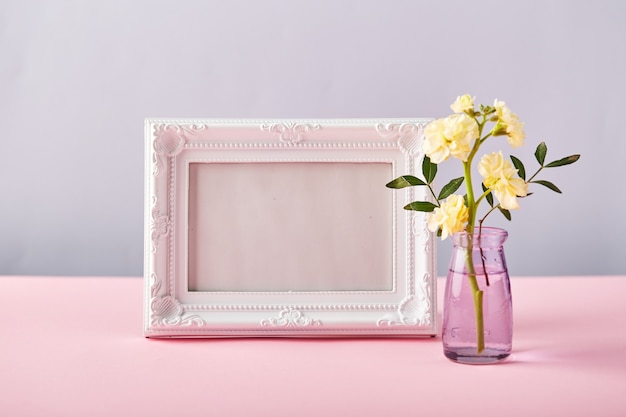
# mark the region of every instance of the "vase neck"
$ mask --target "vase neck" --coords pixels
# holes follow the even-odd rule
[[[478,248],[494,248],[501,247],[505,242],[508,236],[508,232],[504,229],[491,227],[484,227],[480,228],[476,228],[473,234],[470,234],[466,232],[459,232],[452,235],[452,240],[455,247],[460,247],[467,248],[471,247]]]

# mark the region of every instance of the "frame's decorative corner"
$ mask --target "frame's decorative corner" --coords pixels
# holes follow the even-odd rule
[[[182,326],[186,327],[195,325],[199,327],[204,326],[204,322],[198,315],[185,315],[185,309],[178,300],[168,294],[160,295],[162,287],[162,281],[159,280],[156,274],[151,273],[151,285],[150,310],[149,314],[151,327],[155,328],[162,327],[169,327]]]
[[[376,129],[382,137],[396,141],[400,149],[409,155],[413,156],[421,152],[420,146],[422,141],[424,125],[423,123],[380,123],[376,125]]]
[[[377,321],[377,326],[414,326],[421,327],[431,325],[431,316],[429,312],[430,308],[430,303],[424,303],[424,297],[420,297],[419,300],[414,296],[410,296],[403,301],[395,312],[385,315]]]
[[[200,327],[204,326],[204,322],[198,315],[185,315],[184,309],[181,305],[179,301],[169,296],[162,296],[151,300],[152,318],[151,322],[152,326],[164,326],[168,327],[181,326],[189,327],[194,325]]]
[[[190,137],[196,136],[203,131],[209,128],[207,124],[184,124],[161,122],[157,122],[152,125],[152,129],[153,169],[153,176],[158,176],[163,166],[168,159],[177,156],[184,148],[188,142]]]

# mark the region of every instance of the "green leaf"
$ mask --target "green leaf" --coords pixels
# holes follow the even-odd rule
[[[543,166],[547,152],[547,146],[545,142],[541,142],[538,146],[535,152],[535,156],[540,165]]]
[[[404,207],[405,210],[409,210],[425,212],[432,212],[437,206],[434,204],[430,202],[422,201],[414,201],[416,202],[412,202]]]
[[[438,200],[442,200],[446,198],[452,194],[460,187],[464,180],[464,177],[460,177],[452,180],[442,188],[439,194],[438,199]]]
[[[546,168],[557,167],[571,164],[579,160],[580,156],[581,155],[573,155],[566,157],[550,163],[545,166]]]
[[[422,172],[425,179],[428,184],[431,184],[435,177],[437,172],[437,164],[432,163],[429,157],[425,156],[423,160],[422,167]]]
[[[536,181],[532,181],[532,183],[536,183],[544,186],[558,193],[562,193],[560,189],[555,185],[552,183],[548,181],[542,180],[534,180]]]
[[[492,208],[494,204],[493,195],[490,191],[485,197],[488,203]],[[483,192],[485,192],[488,190],[486,186],[482,183],[481,184]]]
[[[509,222],[512,219],[510,211],[502,208],[499,205],[498,208],[499,210]]]
[[[414,176],[409,175],[405,175],[397,178],[387,184],[386,183],[386,187],[394,189],[401,189],[406,187],[415,186],[428,185],[424,181]]]
[[[510,157],[514,166],[517,169],[519,177],[524,180],[526,179],[525,168],[521,160],[520,160],[516,157],[512,155]]]

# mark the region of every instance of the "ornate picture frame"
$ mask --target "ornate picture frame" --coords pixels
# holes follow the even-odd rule
[[[418,172],[422,159],[423,128],[431,119],[276,120],[147,119],[145,123],[145,201],[144,336],[149,337],[337,336],[427,336],[436,334],[436,304],[435,239],[426,226],[425,213],[404,211],[402,206],[417,199],[431,200],[424,187],[396,191],[385,188],[386,183],[399,175]]]

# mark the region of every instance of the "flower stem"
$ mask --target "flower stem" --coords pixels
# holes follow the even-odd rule
[[[468,236],[468,241],[466,257],[466,265],[468,272],[468,277],[473,296],[476,324],[476,330],[477,352],[479,354],[483,352],[485,347],[484,336],[483,298],[483,291],[479,288],[476,276],[473,259],[473,245],[472,238]]]
[[[482,270],[485,278],[485,282],[486,286],[490,286],[490,282],[487,267],[486,269],[485,257],[481,241],[482,233],[482,226],[484,219],[484,218],[479,220],[479,225],[478,240],[480,255],[481,256]]]
[[[527,184],[531,182],[541,171],[544,167],[542,165],[529,179],[525,181]]]
[[[431,184],[427,184],[428,188],[430,191],[432,196],[433,196],[435,203],[436,206],[439,207],[440,207],[439,200],[432,187]]]
[[[483,291],[481,291],[478,285],[473,259],[473,239],[476,214],[476,205],[471,178],[471,162],[477,148],[476,145],[464,165],[464,173],[467,195],[468,214],[467,237],[466,267],[468,272],[468,277],[473,297],[476,322],[477,353],[480,354],[484,351],[485,346],[484,339],[483,297]]]
[[[493,131],[488,133],[483,138],[482,133],[487,119],[487,115],[483,113],[481,122],[475,116],[474,119],[478,125],[479,134],[467,158],[463,163],[464,171],[464,176],[467,194],[468,220],[466,228],[467,238],[466,267],[468,274],[469,283],[472,291],[474,305],[476,324],[476,335],[477,353],[480,354],[485,350],[484,331],[483,298],[484,293],[478,285],[473,257],[474,242],[473,242],[477,211],[478,204],[485,198],[489,191],[487,191],[476,200],[474,193],[471,175],[471,169],[472,161],[481,145],[492,135]],[[480,234],[482,230],[482,220],[479,229],[479,233],[478,244],[481,250],[481,259],[482,257],[482,247],[480,247]],[[485,268],[483,267],[484,274],[486,274]],[[488,286],[488,276],[486,281]]]

